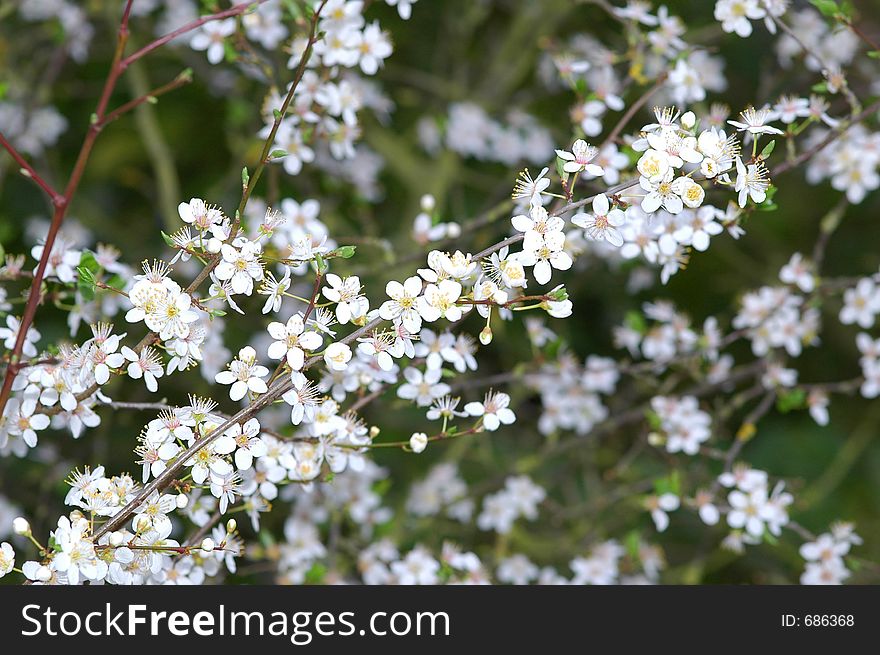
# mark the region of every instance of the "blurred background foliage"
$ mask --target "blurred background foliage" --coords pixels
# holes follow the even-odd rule
[[[574,95],[563,89],[548,91],[536,75],[541,54],[575,33],[586,32],[612,48],[622,47],[621,27],[596,6],[571,0],[421,0],[407,23],[399,20],[394,9],[375,2],[366,13],[391,31],[395,51],[377,77],[396,107],[387,126],[364,113],[364,141],[385,158],[382,199],[374,203],[356,197],[347,185],[309,168],[293,179],[278,166],[270,167],[257,193],[271,204],[284,197],[320,199],[321,217],[338,243],[358,243],[358,254],[337,270],[360,273],[374,307],[381,300],[384,281],[414,273],[414,262],[395,263],[415,248],[408,234],[422,194],[433,193],[442,219],[466,223],[508,198],[517,172],[510,167],[464,158],[448,150],[431,157],[417,144],[416,123],[424,114],[443,116],[452,101],[474,101],[496,117],[517,106],[542,119],[561,148],[574,138],[568,114]],[[541,409],[525,388],[514,387],[518,423],[497,432],[431,446],[418,457],[387,448],[372,453],[376,461],[390,470],[385,503],[401,511],[384,532],[438,545],[447,537],[481,548],[522,552],[538,562],[563,566],[595,539],[626,536],[631,527],[664,546],[671,566],[666,582],[779,582],[795,580],[803,565],[796,551],[800,541],[788,533],[779,547],[756,546],[745,559],[716,549],[724,528],[706,529],[693,514],[679,511],[668,532],[657,540],[646,512],[634,526],[629,512],[601,508],[604,495],[653,474],[664,475],[675,463],[691,468],[717,465],[646,451],[615,486],[603,478],[648,426],[636,425],[597,440],[589,437],[563,457],[535,463],[547,440],[533,427]],[[132,67],[113,96],[112,107],[175,77],[183,68],[192,67],[195,81],[107,127],[99,138],[70,213],[100,241],[118,246],[128,264],[169,254],[158,233],[177,228],[176,204],[200,196],[232,212],[239,200],[241,165],[252,166],[259,152],[260,105],[267,84],[238,74],[233,63],[214,67],[185,45],[163,49]],[[614,357],[610,329],[645,301],[669,298],[699,325],[711,314],[728,327],[743,292],[775,281],[793,251],[812,252],[822,218],[842,197],[827,185],[808,186],[799,170],[777,179],[779,211],[752,215],[740,240],[721,235],[663,288],[659,283],[635,294],[626,291],[627,267],[614,270],[600,260],[583,262],[563,276],[575,305],[574,317],[550,325],[580,359],[591,353]],[[834,395],[829,427],[818,427],[804,411],[773,413],[762,421],[742,457],[773,476],[787,479],[796,499],[791,516],[817,534],[837,519],[854,520],[865,542],[854,554],[869,562],[880,558],[880,402]],[[58,186],[71,169],[111,59],[120,2],[86,0],[96,31],[87,63],[78,64],[63,57],[57,25],[20,22],[7,2],[0,10],[0,77],[4,93],[16,92],[56,106],[70,123],[57,144],[32,163]],[[63,508],[64,479],[72,466],[103,463],[109,472],[137,471],[132,451],[137,433],[153,413],[101,410],[102,424],[75,441],[65,432],[44,432],[44,461],[0,459],[0,492],[26,504],[37,532],[46,533]],[[444,518],[415,519],[402,511],[409,486],[440,460],[457,460],[474,491],[495,491],[506,475],[525,470],[550,488],[551,501],[536,525],[518,523],[505,542]],[[761,27],[749,40],[722,33],[707,0],[670,1],[666,4],[693,27],[686,37],[724,55],[729,89],[709,100],[726,102],[736,112],[748,102],[772,102],[783,92],[805,93],[817,76],[801,67],[779,68],[769,34]],[[848,209],[828,248],[824,271],[830,275],[866,275],[880,267],[880,195],[876,194]],[[838,301],[832,299],[823,314],[822,347],[809,349],[795,362],[803,382],[843,380],[858,376],[855,328],[837,322]],[[25,231],[31,217],[49,218],[49,207],[38,191],[5,156],[0,157],[0,241],[8,252],[29,252]],[[534,356],[521,322],[499,325],[492,347],[480,349],[480,377],[506,370]],[[364,415],[382,426],[381,440],[407,439],[413,430],[428,428],[422,413],[393,398],[393,392]],[[187,393],[211,394],[212,389],[196,371],[175,376],[160,386],[169,402],[184,404]],[[37,314],[43,344],[69,338],[63,313],[46,305]],[[499,240],[507,231],[506,212],[494,223],[459,240],[472,253]],[[257,319],[229,321],[224,339],[233,353],[264,326]],[[647,379],[609,399],[612,412],[625,410],[655,387]],[[130,402],[156,400],[139,383],[117,383],[109,393]],[[145,44],[153,33],[150,19],[134,19],[130,48]],[[739,424],[736,416],[716,432],[713,443],[725,448]],[[873,28],[880,15],[876,1],[855,3]],[[263,518],[266,529],[279,535],[284,509]],[[854,573],[853,582],[878,580],[871,567]],[[733,350],[738,362],[751,359],[747,344]],[[214,390],[223,410],[233,408],[225,393]],[[468,388],[464,400],[481,398],[484,388]],[[282,76],[287,55],[279,52],[274,59]],[[637,129],[649,114],[643,110],[628,128]],[[472,317],[464,325],[476,336],[479,320]],[[604,122],[607,131],[621,113],[610,112]],[[263,302],[255,296],[244,302],[253,309]]]

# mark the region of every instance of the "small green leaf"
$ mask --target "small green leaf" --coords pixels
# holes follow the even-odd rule
[[[563,182],[567,182],[569,175],[563,168],[565,161],[561,158],[557,157],[556,162],[556,170],[558,175]]]
[[[631,310],[626,313],[624,320],[624,325],[630,329],[635,331],[641,334],[645,334],[647,330],[647,326],[642,314],[635,310]]]
[[[650,427],[654,430],[659,430],[662,426],[662,420],[658,414],[652,410],[646,410],[646,419]]]
[[[760,154],[760,159],[767,159],[774,150],[775,148],[776,141],[772,140],[764,146]]]
[[[639,559],[639,553],[641,541],[638,531],[632,529],[626,536],[624,540],[625,547],[627,552],[632,559],[638,561]]]
[[[170,247],[175,247],[174,241],[173,241],[172,237],[163,231],[159,231],[162,237],[166,244]]]
[[[835,0],[810,0],[813,5],[826,17],[833,17],[841,11],[840,8]]]
[[[93,300],[95,296],[97,275],[101,269],[100,265],[95,258],[91,251],[84,250],[81,255],[80,263],[77,269],[78,274],[77,279],[77,289],[85,300]]]
[[[289,154],[286,150],[282,149],[277,149],[272,151],[271,151],[269,155],[269,159],[273,159],[285,157]]]
[[[804,390],[800,389],[791,390],[782,392],[778,395],[776,404],[778,410],[782,413],[787,413],[793,410],[801,409],[806,406],[806,394]]]
[[[324,580],[328,570],[326,566],[319,562],[315,562],[312,566],[306,573],[304,579],[306,584],[321,584]]]
[[[548,295],[551,300],[560,302],[567,300],[569,296],[565,287],[563,286],[552,290]]]

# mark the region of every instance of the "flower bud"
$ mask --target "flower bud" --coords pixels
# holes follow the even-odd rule
[[[461,228],[459,224],[454,222],[447,223],[447,236],[450,238],[458,238],[461,234]]]
[[[427,445],[428,441],[427,435],[424,433],[413,433],[410,439],[409,444],[412,451],[416,453],[420,453],[424,451]]]
[[[689,129],[693,128],[696,122],[696,117],[692,111],[688,111],[681,116],[681,121],[682,125],[685,129]]]
[[[490,326],[486,325],[480,333],[479,338],[480,343],[485,346],[490,344],[493,338],[493,333]]]
[[[177,495],[176,500],[176,505],[178,509],[184,509],[188,506],[189,500],[186,494],[181,493]]]
[[[436,203],[434,196],[430,194],[426,194],[421,197],[420,202],[420,206],[421,210],[428,213],[434,210]]]
[[[227,521],[226,526],[226,530],[228,534],[233,534],[237,528],[237,524],[236,520],[231,518]]]
[[[201,550],[208,552],[212,552],[215,548],[215,543],[212,538],[206,537],[201,543]]]
[[[28,536],[31,532],[31,528],[28,522],[24,517],[18,517],[13,520],[13,532],[18,535],[24,536]]]
[[[124,541],[124,536],[122,532],[118,531],[113,531],[109,536],[109,542],[111,546],[117,547],[121,545]]]
[[[46,582],[50,580],[52,576],[52,572],[48,567],[44,565],[39,567],[36,572],[35,576],[38,581],[42,582]]]

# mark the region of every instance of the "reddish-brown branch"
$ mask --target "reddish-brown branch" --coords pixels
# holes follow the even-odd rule
[[[41,177],[16,149],[8,141],[0,131],[0,143],[7,151],[21,168],[22,175],[31,179],[39,186],[43,189],[45,193],[49,196],[53,203],[56,205],[61,196],[50,184]]]
[[[262,4],[268,0],[252,0],[249,2],[241,3],[223,11],[196,19],[169,33],[162,36],[121,60],[120,65],[122,72],[133,63],[178,37],[196,29],[209,22],[237,16],[246,12],[250,8]]]
[[[9,399],[16,372],[16,364],[20,360],[27,332],[33,322],[36,310],[42,300],[41,288],[51,252],[69,206],[78,188],[95,142],[102,127],[133,107],[141,103],[133,101],[108,114],[107,109],[112,94],[121,75],[129,65],[177,37],[208,22],[244,13],[249,8],[266,0],[254,0],[194,21],[156,40],[127,57],[123,57],[129,34],[128,26],[133,0],[126,0],[117,34],[117,42],[112,64],[106,79],[88,130],[63,193],[59,194],[40,177],[3,138],[2,144],[33,178],[51,197],[55,207],[41,258],[36,270],[14,347],[9,357],[11,366],[7,367],[0,393],[0,415],[4,410]],[[152,335],[147,335],[141,344],[152,342]]]
[[[128,37],[128,20],[133,0],[128,0],[124,9],[117,36],[117,44],[112,65],[100,97],[92,123],[85,137],[69,180],[62,196],[53,197],[55,209],[43,248],[43,252],[34,277],[14,347],[10,357],[10,364],[15,365],[21,357],[26,335],[33,322],[37,307],[42,299],[41,286],[53,247],[70,202],[77,189],[96,138],[99,131],[95,125],[103,117],[111,95],[120,74],[119,65]],[[0,414],[4,410],[9,398],[16,373],[14,366],[8,366],[0,393]]]
[[[190,71],[185,71],[170,82],[124,104],[107,114],[98,124],[98,129],[101,129],[130,111],[147,102],[151,102],[155,99],[192,81],[192,77]]]

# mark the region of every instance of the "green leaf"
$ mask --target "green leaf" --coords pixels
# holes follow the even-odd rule
[[[556,159],[556,170],[558,175],[563,182],[567,182],[570,174],[562,169],[566,161],[558,157]]]
[[[836,14],[840,13],[841,9],[840,8],[835,0],[810,0],[811,2],[824,16],[833,18]]]
[[[870,58],[876,59],[880,59],[880,50],[873,50],[867,52],[867,56]],[[1,98],[3,96],[1,95],[0,95]]]
[[[624,325],[640,334],[645,334],[647,331],[647,326],[642,314],[635,310],[631,310],[626,313],[624,320]]]
[[[778,410],[782,413],[787,413],[793,410],[801,409],[806,406],[806,392],[802,389],[796,389],[782,392],[778,396],[776,404]]]
[[[241,176],[242,184],[243,188],[246,188],[248,186],[250,178],[248,172],[247,167],[242,168]]]
[[[159,231],[162,237],[166,244],[170,247],[175,247],[174,241],[173,240],[171,236],[163,231]]]
[[[354,256],[356,250],[356,246],[348,245],[344,246],[341,246],[336,249],[336,252],[338,256],[344,259],[348,259]]]
[[[95,258],[95,254],[90,250],[83,250],[83,251],[79,258],[79,268],[84,268],[91,273],[97,273],[101,270],[101,266]]]
[[[269,159],[274,159],[284,157],[288,155],[287,151],[283,149],[277,149],[272,151],[271,151],[269,155]]]
[[[667,493],[671,493],[676,495],[680,495],[680,477],[678,471],[673,471],[668,477],[660,478],[654,480],[654,487],[657,495],[661,495]]]
[[[828,90],[826,82],[821,82],[811,86],[811,90],[816,93],[826,93]]]
[[[324,580],[328,570],[326,566],[319,562],[315,562],[305,575],[305,584],[321,584]]]
[[[641,541],[638,531],[632,529],[626,536],[624,540],[624,545],[629,556],[634,560],[639,561],[639,553]]]
[[[563,286],[558,288],[551,291],[548,296],[551,300],[560,302],[567,300],[569,296],[565,287]]]
[[[318,274],[323,274],[329,269],[329,265],[325,259],[320,253],[315,253],[315,269]]]
[[[77,288],[84,300],[89,301],[95,298],[96,287],[94,274],[86,267],[82,266],[77,268],[78,275],[77,284]]]
[[[767,159],[774,150],[775,148],[776,141],[772,140],[764,146],[760,154],[760,159]]]

